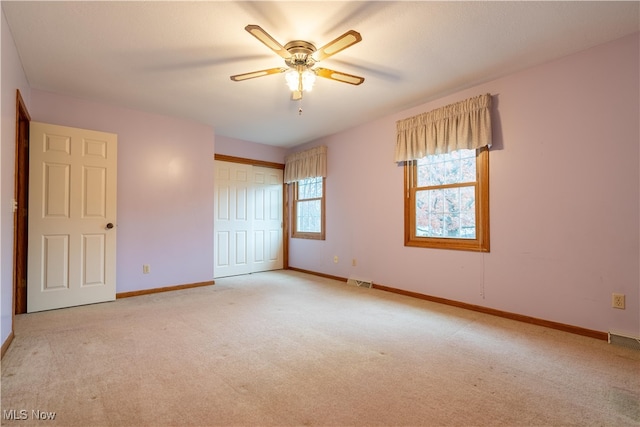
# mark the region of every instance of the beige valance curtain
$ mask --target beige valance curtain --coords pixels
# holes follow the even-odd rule
[[[397,138],[395,154],[395,161],[399,162],[419,159],[428,155],[441,154],[462,149],[475,149],[491,145],[492,138],[491,127],[491,97],[488,93],[475,97],[406,119],[397,121]]]
[[[327,159],[327,146],[319,146],[307,150],[289,155],[285,158],[284,183],[290,183],[307,178],[316,177],[326,177]]]

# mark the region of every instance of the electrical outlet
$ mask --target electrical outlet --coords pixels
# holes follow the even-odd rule
[[[612,307],[615,308],[621,309],[625,309],[625,295],[623,294],[613,293],[612,296]]]
[[[334,263],[338,263],[338,257],[336,254],[333,259]]]
[[[142,267],[142,270],[143,274],[149,274],[150,272],[150,265],[146,264],[145,263]]]
[[[353,267],[357,266],[357,261],[354,257],[352,260],[352,266],[355,266]]]

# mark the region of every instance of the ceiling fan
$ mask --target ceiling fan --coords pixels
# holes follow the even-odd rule
[[[258,25],[246,25],[245,30],[255,37],[273,51],[284,59],[286,67],[278,67],[246,73],[230,76],[232,81],[241,81],[273,74],[286,73],[285,77],[292,94],[292,100],[301,100],[303,91],[310,91],[316,76],[354,85],[360,85],[365,79],[361,77],[325,68],[314,66],[319,62],[361,41],[362,37],[357,31],[350,30],[317,50],[312,43],[301,40],[290,41],[283,46]]]

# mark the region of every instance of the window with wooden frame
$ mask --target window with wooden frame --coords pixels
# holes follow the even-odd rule
[[[313,177],[293,182],[292,225],[292,237],[298,238],[325,240],[325,179],[322,177]]]
[[[405,245],[409,246],[489,252],[489,151],[487,147],[477,149],[459,150],[437,155],[430,155],[420,159],[405,162]]]

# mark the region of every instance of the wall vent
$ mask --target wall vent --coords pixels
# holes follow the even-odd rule
[[[347,284],[353,286],[368,288],[372,288],[373,284],[371,280],[350,277],[347,281]]]
[[[619,333],[609,332],[608,337],[608,343],[627,347],[636,350],[640,350],[640,338],[628,336]]]

